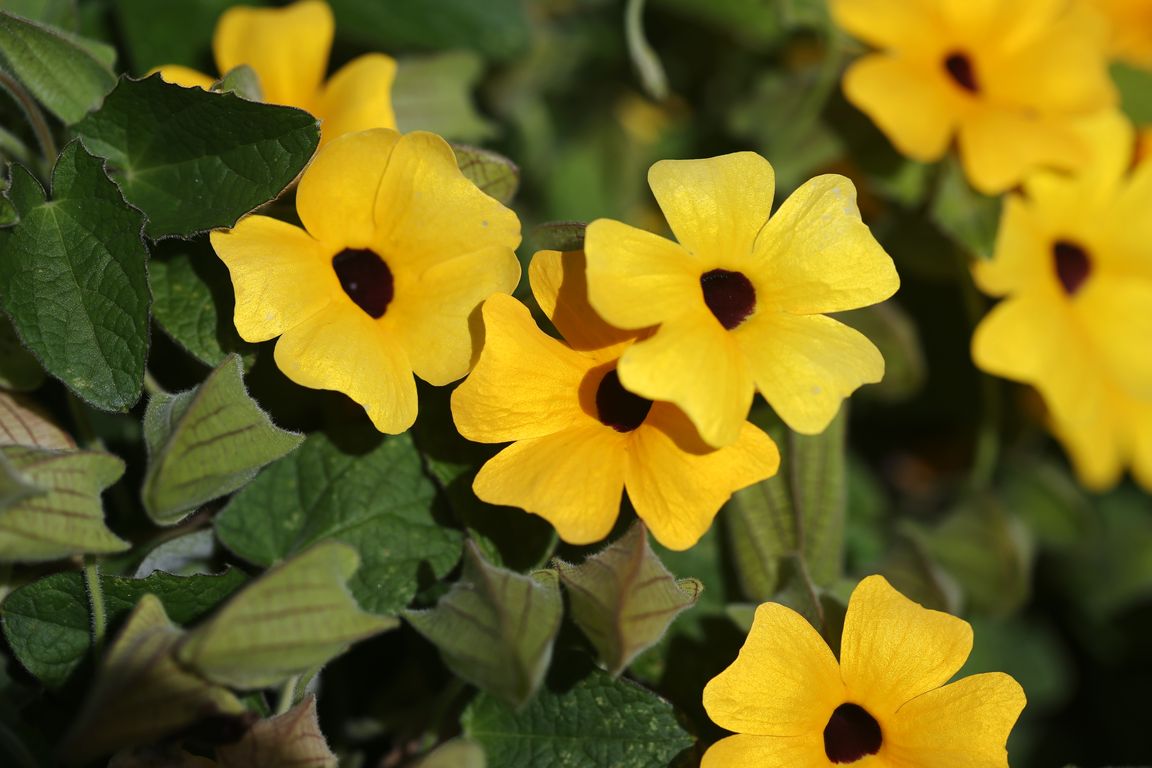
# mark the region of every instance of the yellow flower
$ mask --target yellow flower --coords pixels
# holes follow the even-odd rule
[[[974,768],[1007,767],[1006,740],[1025,703],[1024,692],[1012,677],[1002,673],[975,674],[946,685],[967,659],[972,647],[972,627],[961,619],[920,606],[894,590],[882,576],[872,576],[861,581],[851,596],[843,630],[839,662],[814,628],[795,611],[776,603],[761,604],[747,639],[735,662],[706,686],[702,699],[709,715],[717,724],[738,734],[717,742],[705,754],[701,768],[827,768],[835,763],[877,768],[904,766],[970,766]]]
[[[218,70],[223,74],[240,65],[250,66],[259,78],[264,102],[302,108],[322,120],[322,141],[329,141],[345,133],[376,128],[397,128],[390,95],[397,65],[391,57],[377,53],[367,54],[350,61],[325,82],[324,78],[334,34],[334,19],[329,5],[321,0],[300,0],[284,8],[231,7],[222,14],[217,24],[213,40],[213,50]],[[157,69],[165,81],[188,87],[197,86],[208,89],[216,79],[188,67],[168,65]]]
[[[939,3],[934,0],[831,0],[833,17],[843,29],[879,50],[850,65],[842,84],[847,98],[872,119],[902,153],[921,162],[939,159],[956,137],[964,170],[974,187],[985,193],[998,193],[1016,184],[1029,170],[1041,165],[1070,170],[1087,162],[1088,155],[1069,123],[1115,104],[1116,96],[1105,65],[1106,30],[1102,20],[1086,6],[1066,0],[1015,0],[1000,2]]]
[[[1097,121],[1086,134],[1097,155],[1092,165],[1077,175],[1040,173],[1028,178],[1021,191],[1006,199],[993,259],[976,265],[975,276],[980,287],[991,295],[1005,297],[977,327],[971,347],[975,363],[985,371],[1034,385],[1044,398],[1056,433],[1071,454],[1083,484],[1096,489],[1114,485],[1126,464],[1132,464],[1138,480],[1152,490],[1152,355],[1148,354],[1152,330],[1152,205],[1152,161],[1145,159],[1132,168],[1134,129],[1119,115]]]
[[[657,162],[648,173],[650,186],[679,243],[612,220],[594,220],[585,233],[591,306],[609,323],[627,329],[659,328],[623,352],[618,375],[626,388],[646,398],[671,402],[687,413],[705,441],[714,446],[725,446],[738,438],[755,390],[760,391],[786,424],[800,433],[818,433],[834,418],[842,400],[862,384],[880,380],[884,365],[880,353],[862,334],[824,315],[876,303],[894,294],[899,282],[891,261],[859,218],[853,185],[843,177],[828,175],[812,179],[790,196],[769,220],[774,193],[774,172],[767,161],[752,152],[742,152],[709,159]]]
[[[1111,37],[1111,51],[1114,56],[1134,65],[1152,69],[1152,0],[1089,0],[1108,20]]]
[[[637,337],[602,322],[587,303],[584,256],[578,252],[540,251],[532,260],[528,275],[538,303],[567,342],[561,342],[539,331],[526,308],[510,297],[495,295],[484,304],[485,343],[474,372],[452,395],[452,411],[459,432],[470,440],[489,443],[514,442],[482,467],[473,484],[478,497],[491,503],[517,506],[548,519],[566,542],[582,544],[600,540],[610,532],[619,511],[623,489],[657,540],[671,549],[687,549],[708,529],[718,509],[734,491],[773,475],[779,466],[779,453],[771,439],[754,425],[743,423],[733,445],[717,450],[705,445],[685,415],[672,404],[647,400],[624,390],[615,371],[618,358]]]
[[[275,347],[276,364],[291,380],[308,387],[341,391],[362,405],[380,432],[399,433],[414,422],[418,406],[413,373],[433,385],[444,385],[465,376],[474,359],[473,321],[479,305],[492,293],[512,291],[521,271],[514,253],[521,236],[516,215],[482,192],[460,173],[451,148],[438,136],[420,131],[403,136],[385,128],[343,135],[322,148],[302,176],[295,202],[304,229],[264,216],[246,216],[233,230],[211,233],[211,243],[230,271],[236,294],[235,326],[245,340],[257,342],[281,336]]]

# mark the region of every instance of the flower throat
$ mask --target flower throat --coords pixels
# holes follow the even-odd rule
[[[879,724],[867,711],[858,705],[850,703],[846,703],[839,706],[833,713],[824,731],[824,743],[826,755],[831,762],[839,764],[855,762],[868,755],[877,754],[882,744],[882,734]]]
[[[393,277],[389,268],[380,256],[373,251],[364,249],[345,249],[332,258],[333,268],[345,293],[366,313],[376,320],[383,316],[394,295]]]
[[[631,432],[642,424],[652,406],[652,401],[625,390],[619,380],[617,372],[614,368],[602,378],[596,390],[595,403],[598,417],[601,422],[619,432]]]
[[[732,330],[741,324],[754,311],[756,304],[756,296],[755,289],[750,280],[742,273],[719,269],[714,269],[702,275],[700,281],[705,303],[711,312],[726,330]]]

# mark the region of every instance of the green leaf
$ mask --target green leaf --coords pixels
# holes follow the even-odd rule
[[[5,308],[25,346],[38,357],[46,371],[61,380],[84,400],[103,410],[125,410],[139,399],[149,343],[148,328],[149,297],[146,273],[147,252],[140,235],[143,220],[139,212],[126,205],[118,188],[105,174],[103,161],[89,154],[78,142],[71,142],[62,152],[53,171],[52,199],[48,201],[37,181],[22,167],[14,166],[9,197],[22,217],[18,225],[0,231],[0,288]]]
[[[112,0],[117,30],[122,32],[135,73],[143,73],[164,64],[180,64],[195,67],[207,63],[211,39],[219,15],[230,6],[235,4],[234,0],[183,0],[179,2],[156,2],[152,0]],[[264,4],[258,1],[245,3],[251,5]]]
[[[232,226],[241,216],[276,197],[301,172],[319,144],[318,121],[303,110],[250,102],[237,96],[171,85],[156,75],[140,80],[122,78],[101,108],[75,127],[91,151],[108,159],[111,171],[123,190],[125,198],[147,215],[147,235],[154,239],[170,236],[186,237],[209,229]]]
[[[563,610],[556,571],[546,570],[526,576],[488,564],[470,541],[465,549],[464,566],[462,577],[432,610],[405,611],[404,618],[439,649],[446,664],[455,674],[491,694],[515,705],[521,705],[532,697],[542,683],[550,661]]]
[[[330,750],[319,726],[315,695],[308,695],[305,699],[284,713],[255,723],[239,741],[216,748],[216,755],[220,768],[282,768],[287,765],[296,768],[337,768],[337,756]]]
[[[51,688],[63,685],[83,660],[91,646],[91,620],[89,614],[89,601],[80,572],[65,572],[51,575],[16,589],[4,602],[2,608],[4,634],[16,657],[34,675]],[[169,616],[178,623],[187,624],[201,617],[238,588],[247,579],[241,571],[233,569],[218,575],[175,576],[161,571],[140,579],[101,574],[107,620],[110,625],[131,611],[144,594],[153,594],[160,598]]]
[[[359,557],[352,547],[328,540],[275,567],[237,593],[205,623],[190,632],[178,650],[179,660],[209,679],[239,689],[265,688],[320,666],[346,651],[353,643],[397,626],[397,620],[361,612],[345,583],[359,566]]]
[[[17,391],[30,391],[39,387],[45,379],[44,370],[34,356],[24,348],[7,316],[0,316],[0,388]],[[6,204],[6,199],[0,198]]]
[[[967,253],[982,259],[990,259],[993,252],[1000,215],[1001,199],[982,195],[970,186],[958,161],[953,157],[948,157],[941,165],[939,171],[941,175],[935,195],[931,202],[930,216],[939,228],[965,249]]]
[[[695,604],[702,589],[702,584],[694,579],[675,579],[649,546],[647,531],[642,523],[637,523],[607,548],[578,566],[557,560],[554,564],[568,593],[573,619],[597,649],[601,661],[613,676],[619,675],[637,655],[658,642],[677,615]]]
[[[484,747],[490,765],[502,768],[602,768],[666,768],[677,754],[692,745],[694,739],[679,726],[671,704],[628,680],[615,679],[598,669],[563,692],[545,690],[519,712],[490,696],[481,694],[464,712],[462,723],[466,735]]]
[[[74,124],[83,118],[85,114],[96,107],[116,83],[106,52],[107,47],[89,42],[82,43],[77,37],[57,29],[14,16],[6,11],[0,11],[0,62],[49,110],[67,124]]]
[[[897,304],[889,300],[879,304],[837,315],[837,319],[861,332],[875,344],[884,358],[885,366],[883,378],[880,382],[861,388],[861,396],[888,402],[907,400],[918,392],[926,380],[927,368],[917,328],[911,317]]]
[[[1146,125],[1152,123],[1152,70],[1117,62],[1111,66],[1111,76],[1120,94],[1121,108],[1136,125]]]
[[[67,30],[75,30],[77,23],[76,0],[5,0],[4,5],[5,10],[14,15]]]
[[[530,42],[531,30],[526,3],[521,0],[488,0],[482,4],[470,0],[438,0],[433,13],[424,0],[390,0],[386,5],[376,0],[331,0],[340,32],[358,41],[381,50],[423,49],[428,50],[466,49],[476,51],[490,58],[503,60],[510,59],[526,51]]]
[[[1090,538],[1093,528],[1094,513],[1085,492],[1065,469],[1052,462],[1040,460],[1007,463],[1001,493],[1003,508],[1016,511],[1040,545],[1063,552],[1074,551]]]
[[[27,398],[0,392],[0,445],[18,445],[45,449],[66,451],[76,449],[76,443],[70,436],[54,424],[44,415],[42,407]]]
[[[254,359],[256,347],[240,338],[233,323],[234,296],[227,268],[214,254],[181,252],[166,260],[153,258],[149,265],[149,277],[153,298],[153,318],[170,337],[201,362],[213,367],[219,365],[231,352],[239,353],[247,364]]]
[[[495,133],[493,126],[476,111],[472,98],[472,91],[483,71],[483,62],[475,54],[464,51],[454,51],[429,56],[404,58],[399,61],[396,77],[392,90],[392,101],[399,129],[404,132],[427,130],[457,141],[476,142],[491,138]]]
[[[379,613],[393,613],[406,606],[416,593],[421,569],[429,569],[436,578],[444,577],[460,558],[461,534],[438,523],[432,512],[437,496],[436,487],[423,472],[421,458],[408,435],[382,438],[373,430],[367,430],[359,446],[351,435],[339,445],[322,433],[310,435],[296,452],[267,468],[250,484],[236,495],[214,521],[219,540],[234,553],[255,564],[266,566],[301,551],[318,541],[337,539],[358,548],[362,564],[349,586],[364,609]]]
[[[537,248],[542,249],[562,251],[576,251],[583,250],[585,234],[587,223],[574,221],[554,221],[540,224],[531,230],[531,239]]]
[[[250,66],[242,64],[235,67],[223,76],[214,86],[212,90],[223,93],[233,93],[247,100],[258,102],[263,101],[263,93],[257,74]]]
[[[846,481],[844,435],[846,416],[843,409],[821,435],[801,435],[792,432],[776,421],[766,427],[781,450],[780,471],[773,477],[735,493],[727,508],[727,517],[734,562],[745,595],[756,603],[772,599],[785,584],[780,572],[782,560],[796,556],[803,558],[804,568],[791,568],[793,574],[803,573],[817,586],[828,587],[838,579],[842,570]]]
[[[508,204],[515,195],[519,185],[520,175],[519,168],[509,159],[497,153],[487,150],[458,144],[453,146],[457,162],[463,175],[475,184],[479,189],[503,204]]]
[[[2,520],[3,511],[25,500],[41,495],[44,491],[33,483],[14,466],[4,454],[0,452],[0,520]]]
[[[118,538],[106,527],[100,493],[118,479],[124,470],[124,463],[113,455],[95,452],[63,452],[16,446],[4,446],[0,451],[14,469],[43,492],[16,502],[0,511],[0,561],[46,561],[83,553],[98,554],[124,551],[130,547],[129,543]]]
[[[997,501],[989,497],[981,497],[964,502],[939,525],[931,529],[910,525],[907,532],[919,541],[927,554],[956,579],[963,589],[968,609],[1007,616],[1027,600],[1031,585],[1032,543],[1027,531],[1018,518],[1011,514]]]
[[[196,389],[175,395],[159,394],[150,398],[144,419],[144,430],[149,460],[142,493],[145,509],[154,522],[163,525],[174,524],[202,504],[236,490],[252,479],[260,468],[288,454],[302,442],[303,436],[276,427],[245,390],[239,356],[231,355]]]
[[[62,750],[73,762],[82,763],[125,747],[153,743],[206,719],[231,717],[241,719],[247,709],[227,688],[210,683],[182,667],[175,659],[175,652],[185,633],[170,621],[159,598],[145,593],[103,659],[87,701],[64,742]]]

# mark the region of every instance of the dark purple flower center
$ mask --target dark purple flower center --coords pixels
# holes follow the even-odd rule
[[[652,401],[639,396],[624,389],[619,380],[617,372],[614,368],[604,376],[597,387],[595,401],[598,418],[604,424],[620,432],[629,432],[634,430],[644,422],[652,405]]]
[[[1074,296],[1081,288],[1090,275],[1092,266],[1091,261],[1085,249],[1076,243],[1065,240],[1058,240],[1053,246],[1053,254],[1056,273],[1067,295]]]
[[[882,743],[882,734],[879,724],[866,710],[856,704],[846,703],[839,706],[833,713],[824,731],[824,744],[827,757],[832,763],[852,763],[864,757],[878,752]]]
[[[953,52],[944,59],[944,67],[954,81],[961,87],[971,93],[976,93],[980,90],[971,60],[966,54],[959,52]]]
[[[364,249],[346,249],[333,257],[332,264],[343,290],[360,308],[373,318],[379,318],[383,316],[394,295],[393,277],[389,268],[380,256],[373,251]]]
[[[750,280],[742,273],[719,269],[714,269],[702,275],[700,281],[705,303],[713,314],[726,330],[730,330],[740,325],[753,311],[756,305],[756,291]]]

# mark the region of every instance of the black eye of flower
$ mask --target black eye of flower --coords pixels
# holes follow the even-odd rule
[[[647,416],[653,401],[641,397],[624,389],[619,380],[617,372],[614,368],[604,376],[597,388],[595,400],[598,417],[602,423],[620,432],[630,432],[639,427]]]
[[[380,256],[373,251],[364,249],[346,249],[332,258],[332,264],[342,287],[346,294],[365,312],[373,318],[379,318],[383,316],[394,295],[393,277],[390,269]]]
[[[705,303],[726,330],[731,330],[740,325],[753,311],[756,305],[756,296],[755,289],[750,280],[742,273],[719,269],[714,269],[702,275],[700,281]]]
[[[976,93],[980,91],[971,59],[966,54],[959,52],[953,52],[944,59],[944,67],[955,83],[970,93]]]
[[[858,705],[850,703],[846,703],[839,706],[833,713],[824,731],[824,742],[826,755],[833,763],[852,763],[864,757],[878,752],[882,744],[882,734],[879,724],[867,711]]]
[[[1055,271],[1067,295],[1073,296],[1080,290],[1091,274],[1092,268],[1091,260],[1087,252],[1082,246],[1067,240],[1058,240],[1052,247]]]

